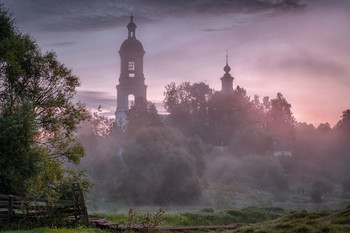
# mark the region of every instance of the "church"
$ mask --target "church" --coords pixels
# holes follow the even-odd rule
[[[126,112],[129,108],[129,95],[133,95],[136,101],[141,98],[146,99],[147,86],[145,84],[145,78],[143,72],[143,59],[145,52],[142,43],[136,39],[136,29],[137,27],[133,20],[134,17],[131,14],[129,24],[127,25],[128,33],[128,37],[122,44],[119,51],[120,59],[120,69],[121,71],[119,81],[119,85],[116,86],[117,92],[117,107],[115,116],[116,122],[125,122],[126,118]]]
[[[135,101],[142,99],[147,100],[147,87],[145,84],[145,79],[143,71],[143,60],[145,52],[142,43],[136,39],[136,30],[137,26],[134,22],[134,18],[131,14],[129,24],[127,25],[128,33],[127,39],[122,43],[119,51],[120,59],[120,69],[121,71],[119,79],[119,85],[116,86],[117,92],[117,107],[115,115],[115,119],[117,123],[125,123],[126,119],[126,112],[129,108],[129,96],[133,95]],[[233,93],[233,78],[230,73],[231,68],[228,64],[228,56],[226,51],[226,65],[224,68],[225,73],[223,77],[221,77],[222,87],[221,92],[226,95]]]

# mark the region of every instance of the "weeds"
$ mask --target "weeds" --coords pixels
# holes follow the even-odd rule
[[[150,232],[154,231],[154,229],[162,223],[163,219],[164,210],[160,209],[155,214],[151,214],[147,213],[142,215],[137,213],[132,210],[134,209],[130,209],[128,215],[122,220],[122,224],[124,224],[126,228],[127,231],[132,231],[136,229],[137,229],[141,232]]]

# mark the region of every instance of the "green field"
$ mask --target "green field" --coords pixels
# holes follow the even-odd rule
[[[171,214],[163,214],[163,221],[161,225],[166,226],[179,226],[202,225],[215,225],[236,224],[241,227],[239,229],[224,232],[244,232],[248,233],[252,232],[291,233],[297,232],[312,233],[322,232],[326,233],[350,232],[350,206],[343,210],[314,212],[300,211],[294,211],[287,213],[284,209],[277,207],[268,207],[264,208],[254,207],[239,209],[215,210],[211,208],[205,208],[200,211]],[[94,228],[86,228],[81,226],[76,228],[40,228],[29,230],[17,230],[17,229],[1,231],[3,233],[17,232],[30,233],[38,232],[47,233],[45,232],[54,233],[93,233],[110,232]],[[129,216],[126,214],[98,214],[111,221],[123,222]],[[142,217],[142,213],[137,216]]]

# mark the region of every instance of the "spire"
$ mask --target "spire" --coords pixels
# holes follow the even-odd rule
[[[225,74],[221,78],[222,84],[222,88],[221,92],[226,95],[229,95],[233,93],[233,81],[234,79],[229,72],[232,70],[228,64],[228,51],[226,48],[226,64],[224,68]]]
[[[136,36],[135,31],[137,26],[136,25],[133,21],[134,18],[131,12],[130,17],[130,22],[127,26],[128,30],[128,38],[136,38]]]
[[[228,64],[228,51],[226,48],[226,66],[224,67],[224,71],[227,73],[229,73],[231,69],[229,65]]]

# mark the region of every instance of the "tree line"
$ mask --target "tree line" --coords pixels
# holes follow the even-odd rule
[[[350,110],[344,111],[341,119],[333,129],[328,123],[323,123],[316,127],[310,124],[298,122],[293,116],[291,105],[280,92],[274,98],[264,97],[261,102],[258,96],[249,97],[243,87],[237,86],[231,95],[224,95],[220,92],[212,90],[206,83],[190,83],[186,82],[179,85],[172,83],[165,87],[164,98],[164,105],[169,115],[159,115],[154,104],[141,99],[136,99],[127,112],[127,124],[119,124],[110,119],[95,114],[91,121],[82,127],[84,131],[81,135],[81,140],[88,153],[81,166],[86,169],[96,182],[96,196],[105,197],[115,201],[121,200],[139,204],[184,204],[199,201],[203,193],[211,184],[219,187],[232,186],[239,191],[263,190],[276,194],[302,190],[316,202],[322,201],[325,195],[330,195],[336,186],[341,186],[345,196],[350,194],[349,177],[347,173],[349,130]],[[273,152],[280,141],[286,141],[293,153],[292,157],[288,156],[273,157]],[[218,153],[217,147],[226,150]],[[308,179],[305,186],[305,176]]]

